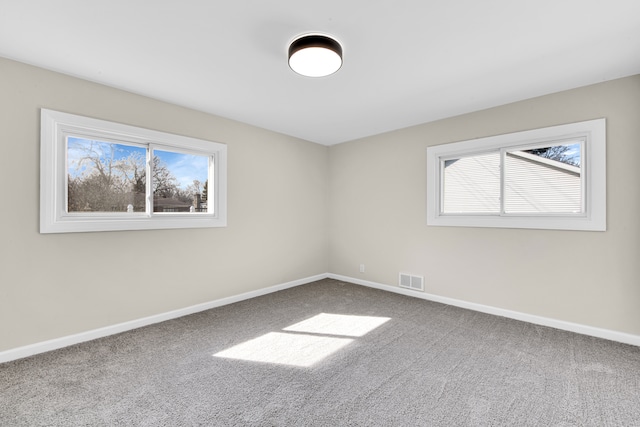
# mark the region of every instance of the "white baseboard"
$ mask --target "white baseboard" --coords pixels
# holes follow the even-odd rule
[[[275,292],[327,278],[328,274],[321,274],[261,289],[192,306],[113,325],[25,346],[0,352],[0,363],[19,359],[33,355],[50,351],[80,343],[146,326],[226,305]]]
[[[333,279],[405,295],[468,309],[476,311],[550,327],[577,333],[632,345],[640,346],[640,336],[569,322],[499,308],[431,294],[405,289],[398,287],[377,283],[346,276],[338,275],[329,273],[327,277]]]
[[[261,289],[192,306],[135,320],[29,345],[0,352],[0,363],[11,361],[115,334],[218,307],[249,299],[327,278],[338,280],[364,286],[468,309],[476,311],[550,327],[632,345],[640,346],[640,336],[553,319],[445,297],[359,279],[330,273],[325,273]]]

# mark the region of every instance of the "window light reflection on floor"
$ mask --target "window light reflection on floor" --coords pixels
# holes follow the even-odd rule
[[[212,355],[216,357],[268,363],[281,364],[300,367],[309,367],[341,349],[354,341],[353,337],[361,337],[388,321],[391,318],[320,313],[313,317],[285,328],[280,332],[271,332]]]
[[[342,338],[331,338],[319,336],[271,332],[213,355],[218,357],[270,363],[282,364],[303,367],[309,367],[352,342],[352,339]]]
[[[361,337],[388,321],[391,318],[382,317],[360,316],[321,313],[313,317],[285,328],[282,330],[289,331],[333,335],[337,335],[353,337]]]

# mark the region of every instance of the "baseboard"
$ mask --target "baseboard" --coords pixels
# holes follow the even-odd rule
[[[241,294],[159,314],[88,331],[0,352],[0,363],[7,362],[92,340],[161,322],[249,299],[327,278],[329,274],[321,274]]]
[[[333,279],[409,296],[459,307],[490,314],[554,328],[632,345],[640,346],[640,336],[599,328],[584,325],[550,318],[523,313],[475,303],[465,301],[406,289],[359,279],[330,273],[327,277]]]

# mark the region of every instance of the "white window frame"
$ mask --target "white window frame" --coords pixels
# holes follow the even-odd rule
[[[606,231],[606,122],[604,118],[593,120],[488,137],[427,147],[427,224],[431,226],[450,226],[542,229]],[[508,214],[503,211],[495,214],[460,214],[442,213],[442,189],[445,160],[491,152],[500,152],[502,157],[507,150],[528,149],[535,146],[552,145],[560,144],[564,141],[582,139],[581,170],[583,198],[583,212],[572,214]],[[501,194],[504,194],[504,174],[501,172]]]
[[[41,108],[41,165],[40,188],[40,233],[56,233],[189,228],[225,227],[227,223],[227,148],[225,144],[188,137],[56,111]],[[153,195],[151,191],[151,173],[147,173],[146,212],[127,213],[79,212],[67,213],[67,146],[66,141],[68,136],[79,136],[111,142],[147,147],[148,155],[151,149],[157,149],[209,156],[209,195],[208,206],[214,205],[208,212],[190,213],[153,213]]]

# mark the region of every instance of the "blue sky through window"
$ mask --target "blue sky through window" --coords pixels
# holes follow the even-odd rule
[[[93,163],[82,160],[89,157],[106,162],[107,158],[115,161],[129,157],[133,154],[139,156],[143,159],[146,158],[146,148],[137,146],[107,142],[76,137],[67,137],[67,156],[68,172],[71,177],[75,178],[92,171]],[[193,184],[194,179],[200,181],[202,187],[208,178],[208,156],[189,154],[160,150],[154,150],[154,155],[159,157],[176,179],[178,188],[184,189]]]
[[[81,160],[89,158],[99,159],[103,162],[111,157],[115,161],[126,158],[135,153],[144,159],[146,156],[146,148],[142,147],[100,141],[75,137],[68,137],[67,142],[67,154],[68,172],[71,177],[75,178],[90,170],[93,163]]]
[[[159,150],[154,150],[154,155],[160,158],[162,162],[166,164],[169,170],[177,180],[178,187],[185,189],[190,185],[192,185],[194,180],[200,181],[200,190],[208,178],[208,156],[181,153]]]
[[[576,143],[574,144],[568,145],[568,149],[564,154],[567,158],[568,159],[572,161],[576,166],[580,166],[581,164],[581,145],[580,143]]]

